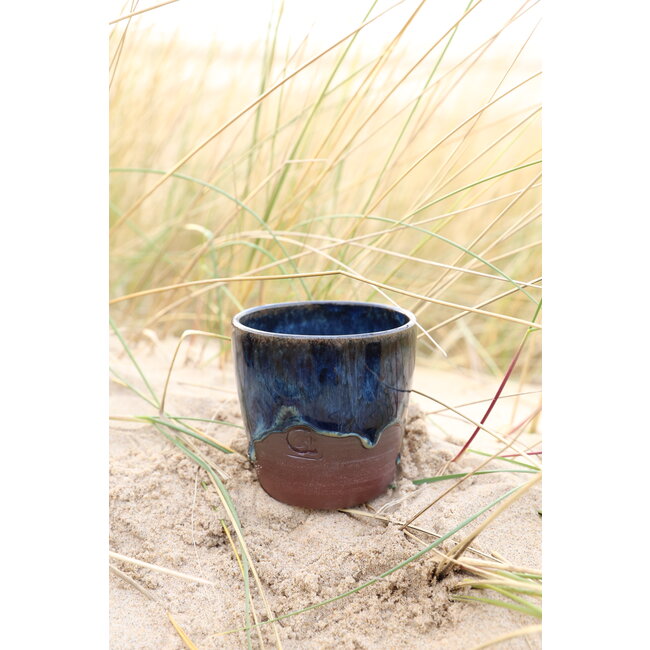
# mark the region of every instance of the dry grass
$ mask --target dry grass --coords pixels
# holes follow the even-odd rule
[[[111,290],[114,297],[137,291],[206,278],[307,273],[343,268],[379,283],[440,301],[476,308],[490,300],[493,311],[529,322],[540,295],[540,127],[538,71],[526,60],[525,41],[514,49],[509,60],[496,61],[488,56],[502,34],[482,33],[474,50],[451,60],[444,48],[472,17],[476,4],[440,31],[418,55],[405,47],[400,24],[380,57],[364,56],[364,26],[374,15],[343,28],[331,43],[348,38],[324,54],[304,41],[295,51],[283,52],[273,40],[275,26],[272,22],[267,42],[235,52],[191,47],[179,39],[157,42],[150,33],[129,29],[116,62],[111,93]],[[369,286],[341,277],[229,285],[194,294],[181,289],[120,305],[114,318],[132,331],[144,326],[169,334],[193,328],[229,335],[229,318],[243,307],[278,300],[316,298],[376,299],[379,295]],[[433,331],[455,364],[477,364],[489,373],[505,368],[522,330],[496,318],[469,313],[460,320],[454,308],[388,291],[402,306],[415,310],[422,327]],[[509,29],[535,5],[525,2],[502,29]],[[128,21],[116,24],[111,47],[117,50]],[[532,377],[539,373],[539,348],[527,364]],[[422,340],[422,354],[436,351],[432,343]]]

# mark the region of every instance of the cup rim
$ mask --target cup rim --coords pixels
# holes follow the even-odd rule
[[[297,301],[266,304],[246,309],[235,315],[232,320],[232,326],[241,331],[264,336],[288,339],[317,340],[332,340],[373,338],[392,335],[408,330],[416,325],[416,317],[412,312],[397,306],[373,302],[330,300],[315,300],[313,301]],[[402,314],[407,317],[408,321],[401,326],[385,330],[355,334],[316,335],[273,332],[252,328],[242,323],[241,319],[253,313],[279,307],[293,307],[307,305],[327,305],[329,304],[363,306],[376,307]]]

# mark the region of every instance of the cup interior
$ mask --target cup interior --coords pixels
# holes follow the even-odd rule
[[[408,325],[414,322],[412,314],[398,309],[371,303],[337,302],[306,302],[302,303],[286,303],[255,308],[244,312],[235,318],[235,323],[254,330],[273,334],[307,336],[348,336],[370,334],[394,330]]]

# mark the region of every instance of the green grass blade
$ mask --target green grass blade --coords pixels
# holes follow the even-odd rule
[[[121,383],[145,401],[155,408],[159,408],[159,405],[154,402],[148,397],[136,388],[121,376],[112,368],[109,365],[109,372],[115,376]]]
[[[541,583],[542,579],[541,575],[522,572],[511,571],[493,570],[497,574],[509,578],[522,580],[522,583],[533,581]]]
[[[122,336],[113,319],[109,317],[109,322],[112,329],[118,338],[124,349],[153,398],[157,406],[159,406],[159,401],[154,391],[136,360],[135,359],[128,345]]]
[[[464,473],[452,474],[441,476],[430,477],[413,480],[412,482],[417,485],[453,479],[463,478],[469,474],[469,473]],[[478,475],[498,473],[538,473],[539,470],[528,470],[524,469],[520,470],[510,469],[505,469],[501,470],[487,470],[475,472],[474,475]]]
[[[519,591],[512,587],[505,587],[497,585],[485,585],[484,589],[490,589],[522,605],[537,607],[537,605],[517,595]],[[534,597],[541,598],[541,593],[538,593],[522,588],[520,593],[527,593]],[[541,614],[541,607],[540,609],[540,616]]]
[[[500,456],[496,456],[495,460],[501,460],[513,464],[538,471],[538,468],[532,465],[523,462]],[[491,456],[492,454],[470,448],[467,451],[475,454],[487,457]]]
[[[450,599],[460,601],[474,601],[492,605],[509,609],[533,616],[540,619],[542,618],[541,608],[530,604],[526,606],[515,603],[493,599],[461,595],[452,595]]]
[[[191,417],[181,416],[169,416],[171,419],[179,421],[198,421],[218,424],[237,428],[244,429],[242,425],[237,424],[227,421],[208,418]]]
[[[192,430],[177,423],[169,421],[168,419],[157,416],[136,416],[141,420],[155,425],[157,424],[165,426],[173,430],[178,431],[195,438],[223,452],[224,453],[229,454],[234,453],[229,449],[224,447]]]

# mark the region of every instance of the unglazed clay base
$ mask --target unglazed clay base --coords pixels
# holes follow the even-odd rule
[[[282,432],[269,434],[265,439],[255,443],[255,466],[260,484],[270,496],[287,504],[316,509],[329,509],[351,507],[364,503],[382,494],[394,480],[403,432],[401,425],[394,424],[384,429],[375,446],[365,447],[358,436],[331,436],[320,434],[305,426],[292,427]]]

